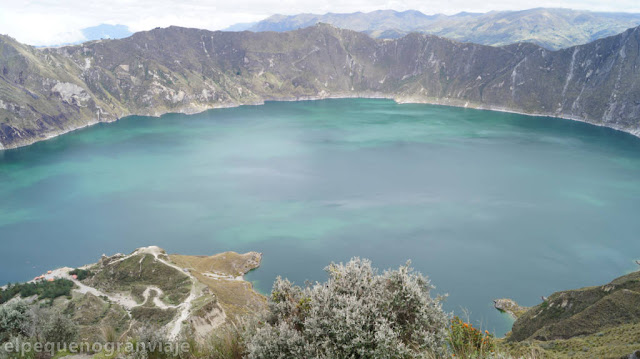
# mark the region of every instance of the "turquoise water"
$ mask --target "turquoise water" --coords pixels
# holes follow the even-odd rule
[[[0,152],[0,283],[26,280],[46,270],[63,265],[76,266],[96,261],[102,253],[128,252],[140,246],[158,245],[172,252],[187,254],[211,254],[227,250],[264,252],[263,266],[248,276],[266,293],[277,274],[299,282],[324,279],[322,268],[332,261],[345,261],[354,256],[368,257],[380,268],[396,267],[411,258],[415,267],[431,277],[437,293],[449,293],[446,309],[460,313],[468,309],[472,320],[501,335],[509,329],[510,321],[491,308],[493,298],[510,297],[531,306],[553,291],[604,283],[635,268],[634,259],[640,258],[640,139],[612,130],[564,120],[416,104],[399,105],[387,100],[346,99],[303,102],[275,102],[264,105],[215,110],[196,115],[167,115],[160,118],[132,117],[110,124],[99,125],[24,148]]]

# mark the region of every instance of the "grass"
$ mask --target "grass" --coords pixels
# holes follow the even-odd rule
[[[242,275],[259,266],[259,260],[253,253],[239,254],[235,252],[226,252],[210,256],[197,256],[175,255],[171,255],[170,258],[173,262],[184,268],[189,268],[201,273],[209,272],[212,273],[220,273],[236,277]]]
[[[130,292],[136,300],[142,301],[142,292],[146,287],[151,285],[159,288],[165,293],[161,299],[168,304],[175,305],[182,303],[188,296],[190,292],[192,283],[188,276],[184,273],[159,261],[156,261],[152,254],[139,254],[131,257],[119,262],[108,265],[89,279],[89,284],[106,291],[115,292]]]
[[[189,269],[199,282],[203,283],[216,298],[219,305],[223,308],[229,319],[235,318],[260,311],[266,307],[266,298],[254,291],[249,282],[211,278],[202,273],[216,273],[235,277],[243,274],[257,267],[259,263],[254,254],[239,254],[232,251],[212,256],[195,256],[171,255],[170,259],[178,266]]]
[[[553,294],[544,302],[532,308],[520,317],[513,325],[512,333],[509,338],[510,341],[523,341],[528,339],[549,340],[570,338],[576,336],[594,334],[610,327],[640,322],[640,272],[634,272],[618,278],[606,285],[558,292]]]
[[[154,307],[149,307],[144,306],[140,307],[136,307],[131,310],[131,314],[133,319],[137,320],[149,325],[155,325],[161,327],[169,323],[175,317],[177,313],[176,309],[171,308],[167,309],[162,309]]]
[[[572,358],[621,358],[627,356],[636,350],[640,350],[640,323],[622,325],[607,329],[597,333],[590,335],[581,336],[568,339],[545,341],[529,340],[521,342],[508,342],[503,340],[498,342],[498,347],[501,351],[509,353],[515,357],[535,351],[545,358],[555,359]]]
[[[245,357],[246,350],[243,337],[243,328],[236,324],[229,324],[219,329],[215,334],[211,336],[207,344],[207,349],[203,352],[206,353],[205,357],[215,359],[240,359]]]

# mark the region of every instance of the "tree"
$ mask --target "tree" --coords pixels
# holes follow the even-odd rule
[[[345,264],[332,264],[325,268],[329,276],[328,281],[303,288],[293,285],[289,280],[278,278],[274,284],[269,303],[269,309],[262,322],[246,336],[248,357],[257,359],[284,358],[426,358],[443,354],[446,349],[447,328],[449,317],[441,308],[442,297],[432,298],[429,291],[433,288],[426,277],[412,270],[409,263],[396,270],[390,270],[380,274],[372,268],[370,260],[355,258]]]

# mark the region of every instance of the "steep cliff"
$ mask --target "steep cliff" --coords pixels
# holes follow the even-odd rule
[[[621,34],[584,45],[553,52],[527,43],[496,47],[457,42],[429,35],[411,34],[397,40],[375,40],[364,34],[320,24],[312,27],[284,33],[219,32],[173,27],[138,33],[122,40],[105,40],[58,48],[38,49],[21,44],[6,36],[0,37],[0,148],[18,147],[98,122],[109,122],[128,115],[158,115],[169,112],[195,113],[212,108],[261,103],[265,100],[370,96],[392,98],[400,102],[420,102],[513,111],[569,118],[606,126],[640,135],[640,28],[631,29]]]

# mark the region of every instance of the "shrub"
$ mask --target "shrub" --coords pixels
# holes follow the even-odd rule
[[[155,326],[146,326],[139,328],[136,332],[136,334],[129,342],[135,350],[131,353],[128,353],[127,358],[134,359],[169,359],[182,357],[182,354],[187,358],[193,357],[193,353],[176,353],[174,349],[181,346],[182,340],[177,340],[169,339],[165,330]]]
[[[451,320],[451,327],[448,341],[452,351],[458,358],[483,358],[492,355],[495,351],[495,344],[493,335],[486,331],[484,333],[470,324],[463,321],[457,316]]]
[[[36,342],[33,338],[26,338],[22,336],[13,336],[9,341],[12,345],[13,348],[26,348],[22,353],[16,353],[15,350],[8,351],[5,345],[0,346],[0,359],[43,359],[42,353],[37,353],[33,348]]]
[[[379,274],[371,265],[371,261],[355,258],[345,264],[332,264],[325,269],[329,276],[329,281],[302,288],[294,285],[286,279],[278,278],[274,284],[270,299],[268,312],[261,323],[247,334],[247,349],[249,358],[426,358],[445,355],[448,317],[441,308],[441,297],[433,298],[429,295],[432,287],[426,277],[411,270],[410,264]]]
[[[78,333],[78,325],[68,316],[58,309],[50,307],[35,305],[31,305],[28,310],[25,316],[25,326],[23,331],[25,336],[33,340],[44,343],[46,342],[57,343],[68,343],[74,341]]]
[[[42,331],[44,336],[45,342],[56,343],[70,343],[76,338],[78,331],[78,325],[70,319],[70,318],[58,311],[53,311],[45,323]]]
[[[70,275],[76,275],[77,277],[76,279],[80,281],[81,281],[93,275],[92,271],[77,268],[69,272]]]
[[[23,335],[28,325],[28,318],[27,314],[29,310],[28,304],[24,300],[20,300],[1,306],[0,307],[0,344],[10,339],[12,336]]]

